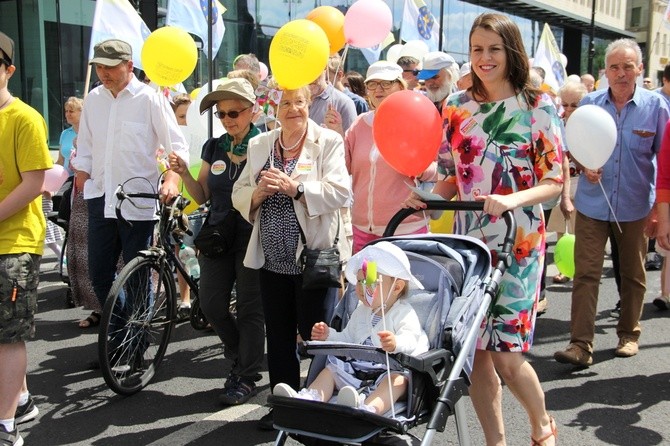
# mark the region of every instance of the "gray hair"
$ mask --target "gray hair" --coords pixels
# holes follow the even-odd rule
[[[260,73],[260,64],[258,59],[256,55],[252,53],[238,55],[234,60],[233,65],[235,70],[244,69],[250,70],[255,73]]]
[[[605,56],[606,61],[613,52],[620,49],[630,49],[635,52],[638,66],[642,61],[642,53],[640,48],[636,41],[632,39],[626,38],[622,38],[612,42],[606,47]]]
[[[587,95],[588,91],[586,87],[583,83],[575,81],[567,81],[558,91],[558,96],[561,97],[564,93],[571,92],[579,93],[580,99]]]
[[[454,91],[457,82],[460,78],[460,72],[459,65],[456,63],[451,63],[448,67],[441,69],[449,75],[450,79],[449,83],[450,83],[452,87],[452,91]]]
[[[530,83],[534,88],[539,89],[541,88],[543,81],[541,74],[536,70],[530,68],[529,73]]]

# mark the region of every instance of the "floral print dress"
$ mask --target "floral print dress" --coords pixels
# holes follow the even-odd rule
[[[449,96],[443,110],[446,139],[441,148],[439,158],[440,172],[457,185],[459,200],[471,201],[480,195],[498,194],[505,195],[527,189],[548,178],[561,182],[562,141],[560,123],[555,107],[547,95],[540,96],[532,107],[528,107],[522,94],[495,102],[479,103],[471,99],[465,91]],[[514,214],[518,226],[513,251],[512,264],[503,277],[498,294],[493,300],[486,317],[482,324],[478,348],[487,350],[524,352],[528,351],[532,343],[545,246],[545,226],[541,204],[515,209]],[[483,241],[491,250],[494,266],[506,231],[504,219],[498,219],[482,212],[469,212],[461,211],[455,220],[455,232],[475,237]]]

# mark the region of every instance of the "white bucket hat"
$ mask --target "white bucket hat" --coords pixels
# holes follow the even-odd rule
[[[357,284],[357,273],[361,268],[364,261],[375,261],[377,265],[377,272],[382,275],[399,278],[408,281],[415,288],[424,289],[423,285],[412,275],[408,257],[402,249],[387,241],[381,241],[364,248],[349,259],[345,271],[345,276],[350,283]]]

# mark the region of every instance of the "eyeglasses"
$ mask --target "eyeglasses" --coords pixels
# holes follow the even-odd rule
[[[285,109],[290,108],[288,107],[294,106],[299,109],[302,109],[307,106],[307,101],[300,99],[301,100],[291,101],[283,101],[279,103],[279,107]]]
[[[386,81],[370,81],[366,83],[366,88],[369,90],[374,90],[381,86],[383,90],[387,90],[391,88],[395,83],[397,81],[390,81],[384,80]]]
[[[403,69],[403,73],[411,73],[415,76],[417,76],[418,75],[420,70],[416,69]]]
[[[227,112],[223,111],[218,111],[214,112],[214,114],[217,118],[221,119],[225,119],[227,115],[229,118],[233,119],[237,119],[241,113],[251,108],[251,106],[238,111],[231,111]]]

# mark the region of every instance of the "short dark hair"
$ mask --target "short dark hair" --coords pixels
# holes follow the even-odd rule
[[[408,68],[410,65],[419,63],[419,60],[411,56],[403,56],[398,59],[396,63],[403,68]]]
[[[663,79],[670,82],[670,63],[669,63],[665,65],[663,72]]]

